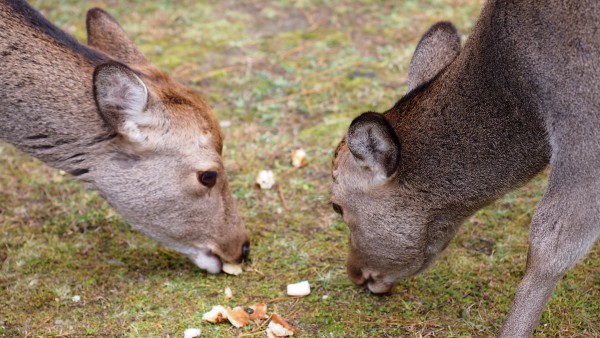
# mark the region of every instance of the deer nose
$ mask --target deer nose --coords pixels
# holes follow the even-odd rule
[[[250,253],[250,245],[249,241],[246,241],[242,246],[242,252],[241,250],[242,256],[242,261],[248,260],[247,259]]]
[[[347,274],[349,277],[355,284],[360,285],[364,285],[367,281],[367,280],[363,275],[362,270],[354,265],[348,264],[347,267]]]

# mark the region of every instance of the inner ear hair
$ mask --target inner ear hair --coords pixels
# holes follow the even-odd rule
[[[146,86],[137,74],[128,67],[117,62],[109,62],[96,67],[93,78],[94,84],[94,95],[100,115],[104,120],[113,130],[122,134],[126,134],[131,138],[137,138],[136,133],[137,125],[148,119],[143,114],[148,101],[148,90]]]
[[[362,114],[353,120],[349,128],[346,139],[349,150],[356,159],[364,164],[377,175],[381,175],[385,178],[392,176],[398,168],[400,161],[400,141],[395,131],[382,114],[371,112],[367,112]]]

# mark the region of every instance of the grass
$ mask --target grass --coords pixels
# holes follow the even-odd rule
[[[287,318],[299,329],[298,337],[488,337],[498,331],[524,270],[529,220],[545,186],[545,173],[471,217],[436,264],[426,273],[404,281],[388,296],[375,296],[352,284],[345,275],[344,264],[348,231],[328,206],[332,152],[353,117],[365,110],[385,111],[405,92],[407,66],[419,36],[437,20],[452,20],[463,34],[469,33],[480,10],[481,0],[402,1],[393,5],[378,1],[182,1],[62,1],[36,0],[31,3],[57,24],[85,42],[84,11],[94,6],[105,7],[114,15],[153,62],[205,96],[223,122],[227,120],[225,156],[231,184],[253,242],[252,258],[242,276],[210,275],[198,270],[185,258],[133,231],[104,201],[77,182],[2,143],[0,149],[0,336],[12,337],[71,336],[180,337],[187,327],[201,327],[204,337],[234,337],[254,330],[202,323],[201,315],[215,304],[234,305],[270,300],[269,308]],[[600,245],[596,245],[586,259],[569,272],[556,289],[537,329],[535,337],[600,337]],[[284,299],[286,284],[308,279],[314,291],[303,299]],[[257,191],[252,182],[261,169],[273,169],[277,178],[277,189]],[[310,165],[293,171],[288,156],[296,148],[305,148]],[[222,293],[225,287],[233,289],[234,297],[227,300]]]

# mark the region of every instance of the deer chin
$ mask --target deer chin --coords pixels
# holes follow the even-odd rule
[[[208,249],[201,249],[196,252],[192,254],[188,254],[188,257],[201,269],[205,270],[209,273],[216,274],[220,273],[222,268],[222,263],[221,259],[210,250]]]
[[[367,289],[368,287],[369,291],[375,294],[385,294],[390,292],[393,286],[393,284],[389,284],[384,282],[385,281],[369,281],[367,284]]]
[[[169,247],[187,256],[191,260],[193,261],[195,265],[211,274],[217,274],[221,272],[223,263],[222,264],[222,259],[209,248],[205,246],[190,246],[170,245],[166,245]]]

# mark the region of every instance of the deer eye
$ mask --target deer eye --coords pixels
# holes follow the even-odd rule
[[[209,188],[212,188],[216,183],[218,175],[218,173],[214,171],[206,171],[202,172],[198,172],[197,177],[198,175],[198,181],[203,185]]]
[[[332,210],[333,208],[334,212],[338,213],[339,215],[343,216],[343,210],[338,204],[331,202]]]

